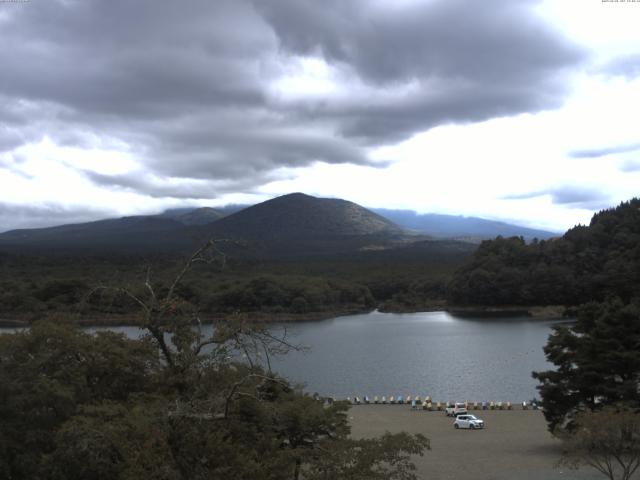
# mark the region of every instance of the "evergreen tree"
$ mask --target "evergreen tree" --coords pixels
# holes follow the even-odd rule
[[[533,376],[542,383],[539,387],[545,414],[551,432],[558,428],[571,428],[574,416],[583,410],[596,410],[602,406],[621,403],[635,407],[640,406],[640,303],[625,304],[618,298],[601,303],[587,303],[579,311],[576,325],[556,327],[544,349],[548,360],[556,366],[556,370],[534,372]]]

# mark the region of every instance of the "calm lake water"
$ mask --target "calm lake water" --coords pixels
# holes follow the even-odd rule
[[[396,314],[374,312],[369,314],[358,315],[311,323],[287,325],[288,332],[297,342],[311,347],[309,352],[291,354],[274,362],[274,369],[293,381],[305,382],[309,391],[340,397],[352,396],[431,395],[434,400],[507,401],[516,402],[537,397],[536,382],[531,376],[532,371],[549,369],[553,366],[546,362],[542,348],[546,344],[552,325],[559,324],[557,320],[534,320],[526,317],[496,318],[459,318],[444,312]]]
[[[460,318],[445,312],[396,314],[374,312],[315,322],[275,325],[274,330],[287,329],[287,337],[291,342],[309,347],[307,352],[293,352],[286,356],[272,359],[273,369],[296,383],[305,383],[307,391],[339,397],[353,396],[430,395],[436,400],[504,401],[519,402],[537,397],[536,382],[531,376],[531,371],[550,369],[542,350],[553,325],[559,324],[558,320],[541,320],[524,317],[494,318]],[[134,327],[116,327],[111,330],[120,331],[131,337],[139,337],[140,330]]]

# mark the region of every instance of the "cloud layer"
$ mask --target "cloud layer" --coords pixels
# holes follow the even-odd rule
[[[112,148],[124,150],[139,163],[139,169],[114,176],[86,169],[85,176],[98,186],[133,191],[145,196],[176,198],[212,198],[227,192],[249,192],[277,176],[282,168],[304,167],[316,162],[373,165],[368,149],[410,138],[414,134],[445,123],[461,123],[558,107],[566,94],[562,75],[583,60],[584,54],[535,14],[536,1],[487,0],[479,5],[460,0],[409,3],[356,1],[273,0],[269,2],[234,0],[180,2],[68,0],[3,5],[0,20],[2,33],[0,97],[0,154],[47,138],[56,144],[80,148]],[[322,75],[305,67],[311,58],[324,68]],[[300,95],[286,87],[293,82],[304,89]],[[319,80],[325,87],[313,90]]]
[[[374,144],[401,140],[415,133],[443,123],[477,121],[493,117],[557,107],[562,102],[565,86],[562,82],[564,69],[578,64],[584,53],[546,26],[532,11],[535,1],[513,2],[506,0],[494,0],[472,5],[462,0],[421,2],[400,6],[364,1],[345,2],[338,0],[315,2],[311,0],[278,0],[254,3],[273,28],[283,50],[293,55],[320,56],[330,64],[342,69],[364,85],[364,93],[375,92],[369,96],[359,96],[319,107],[313,113],[331,118],[342,135],[363,139]]]

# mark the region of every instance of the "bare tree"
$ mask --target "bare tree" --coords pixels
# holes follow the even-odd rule
[[[208,358],[227,359],[232,352],[242,352],[246,360],[252,368],[261,358],[266,362],[267,370],[271,370],[270,357],[302,348],[288,341],[286,328],[277,336],[264,326],[252,323],[244,316],[238,313],[216,321],[209,336],[203,333],[202,322],[197,308],[185,308],[178,293],[179,288],[185,277],[196,264],[203,263],[210,264],[218,261],[223,269],[227,256],[218,246],[232,241],[225,239],[211,239],[189,256],[168,287],[161,290],[153,285],[151,277],[151,267],[148,268],[141,292],[122,286],[99,286],[92,290],[90,296],[99,291],[107,291],[127,297],[140,307],[142,316],[138,326],[147,331],[157,345],[166,364],[172,369],[183,370],[199,360],[206,351]]]
[[[588,410],[577,415],[575,419],[575,428],[570,431],[566,431],[557,435],[563,440],[565,449],[561,464],[574,468],[584,465],[590,466],[600,472],[607,478],[611,480],[629,480],[640,467],[640,415],[635,411],[623,406],[607,406],[600,410],[594,411]]]
[[[271,357],[303,348],[288,341],[286,328],[276,334],[265,325],[252,322],[244,315],[236,313],[214,321],[206,334],[197,308],[180,298],[180,285],[192,269],[198,264],[209,264],[218,263],[222,269],[226,263],[226,256],[219,246],[230,241],[223,238],[209,241],[189,256],[168,285],[159,286],[153,282],[151,268],[147,268],[145,280],[135,289],[125,286],[111,286],[101,285],[92,290],[91,295],[100,291],[127,297],[140,308],[141,316],[138,324],[156,344],[163,360],[172,376],[173,384],[181,394],[175,400],[169,411],[168,416],[205,420],[227,420],[231,405],[241,398],[252,398],[260,402],[261,391],[269,384],[276,384],[288,388],[286,383],[271,372]],[[220,385],[207,387],[207,372],[222,371],[237,373],[237,378],[228,386],[225,381]],[[232,363],[241,358],[249,368],[236,368]],[[193,385],[198,385],[197,390],[207,394],[195,393]]]

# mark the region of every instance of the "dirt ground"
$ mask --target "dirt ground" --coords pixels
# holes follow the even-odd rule
[[[377,436],[387,431],[394,433],[404,431],[423,434],[431,440],[431,451],[427,451],[423,457],[415,456],[419,478],[433,480],[505,480],[509,479],[528,480],[594,480],[603,478],[601,474],[587,467],[576,470],[556,467],[560,456],[560,443],[548,433],[543,415],[540,411],[528,410],[496,411],[470,411],[485,422],[486,428],[482,430],[454,430],[452,419],[439,412],[412,410],[407,405],[360,405],[351,407],[349,416],[353,437],[358,438]]]

